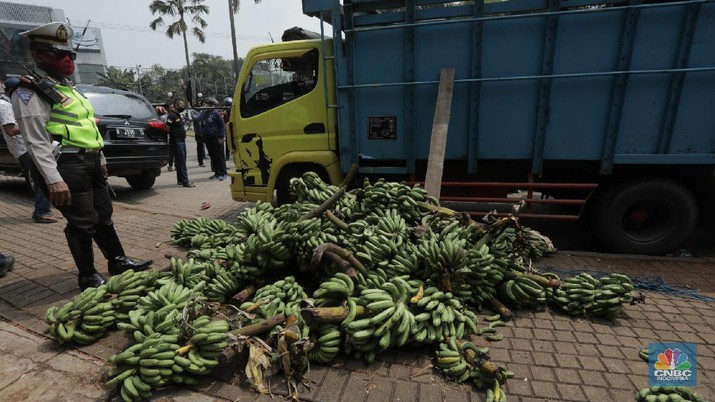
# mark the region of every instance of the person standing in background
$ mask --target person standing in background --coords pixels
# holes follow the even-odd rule
[[[166,124],[169,126],[169,132],[170,144],[176,166],[177,184],[189,188],[196,186],[189,180],[186,162],[186,146],[185,141],[186,137],[186,133],[180,113],[184,111],[184,101],[176,99],[169,107]]]
[[[224,143],[226,132],[226,126],[222,117],[215,108],[210,110],[205,110],[202,114],[201,127],[210,156],[212,169],[215,173],[210,178],[210,180],[218,179],[222,181],[226,180],[227,176],[226,162],[224,156]],[[218,107],[218,101],[214,98],[210,97],[205,100],[204,104],[208,107]]]
[[[36,169],[17,125],[9,96],[20,83],[20,78],[11,77],[4,82],[0,84],[0,88],[3,92],[0,96],[0,126],[9,151],[20,162],[24,169],[26,175],[30,175],[34,183],[33,187],[35,198],[34,210],[32,216],[33,221],[45,224],[54,223],[58,221],[52,214],[51,205],[49,201],[38,184],[40,182],[39,173]]]
[[[206,149],[203,136],[200,125],[201,113],[199,110],[194,109],[190,109],[191,117],[194,131],[194,135],[197,147],[197,151],[198,167],[204,167],[204,160],[206,156]],[[202,107],[202,101],[198,101],[196,107]]]
[[[230,121],[231,113],[231,109],[233,100],[230,96],[223,99],[224,106],[228,107],[223,111],[222,116],[227,127]],[[228,138],[226,138],[224,142],[225,142],[225,160],[229,162],[231,153],[229,149],[228,142]],[[226,136],[231,135],[227,131]]]
[[[168,114],[167,110],[169,105],[159,105],[155,107],[155,109],[161,121],[166,124]],[[171,138],[170,135],[168,139],[169,149],[169,153],[167,171],[173,171],[174,160],[174,156],[173,149],[171,145]]]

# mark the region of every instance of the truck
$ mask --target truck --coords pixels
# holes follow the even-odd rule
[[[303,13],[320,19],[321,32],[256,47],[248,52],[237,82],[228,133],[236,169],[230,173],[232,198],[242,201],[290,202],[290,180],[311,170],[331,184],[338,184],[354,163],[360,178],[424,182],[442,70],[454,69],[440,200],[491,205],[524,203],[520,217],[587,221],[597,240],[609,251],[658,255],[677,248],[712,211],[715,173],[715,5],[712,0],[509,0],[505,1],[377,0],[302,0]],[[487,211],[468,211],[476,216]]]

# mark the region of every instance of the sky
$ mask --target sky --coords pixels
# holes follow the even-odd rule
[[[143,70],[157,63],[168,69],[177,69],[186,66],[182,38],[169,39],[160,27],[156,32],[149,29],[149,23],[155,18],[149,10],[150,0],[23,0],[22,3],[45,6],[63,10],[66,18],[69,18],[73,26],[85,26],[89,20],[89,27],[100,27],[104,46],[104,50],[108,65],[122,68],[133,69],[140,64]],[[251,47],[271,42],[270,34],[278,42],[284,30],[296,26],[319,32],[320,24],[318,19],[302,15],[301,0],[264,0],[259,4],[255,4],[253,0],[243,0],[235,20],[237,39],[238,56],[243,58]],[[229,60],[233,58],[227,0],[206,0],[204,4],[209,5],[209,14],[203,16],[208,25],[204,30],[207,39],[203,44],[189,34],[189,53],[206,53],[223,57]],[[165,17],[167,24],[171,22]]]

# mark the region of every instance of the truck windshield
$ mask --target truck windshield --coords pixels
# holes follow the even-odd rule
[[[312,49],[299,57],[266,59],[257,61],[253,65],[249,76],[243,85],[241,99],[242,103],[241,114],[244,118],[262,113],[307,94],[314,89],[318,80],[318,49]]]

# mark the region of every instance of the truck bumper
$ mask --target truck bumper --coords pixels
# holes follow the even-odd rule
[[[264,201],[268,202],[272,201],[273,196],[272,194],[268,194],[266,186],[245,186],[243,180],[241,173],[233,171],[228,173],[231,178],[231,190],[232,198],[236,201]]]

